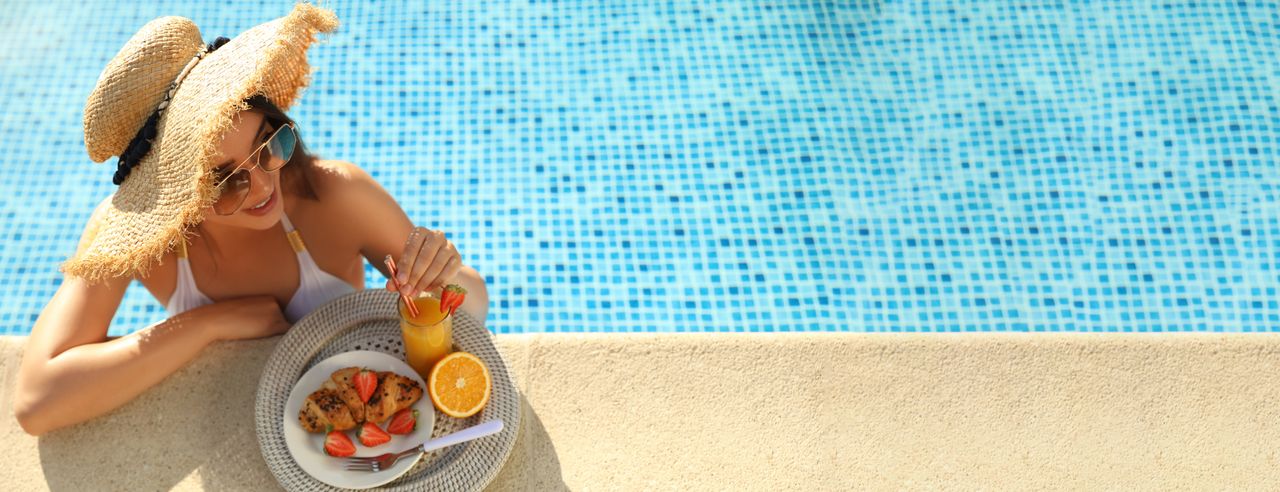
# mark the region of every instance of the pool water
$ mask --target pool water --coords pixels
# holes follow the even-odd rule
[[[1280,331],[1280,214],[1277,160],[1280,6],[1276,1],[1209,2],[753,1],[592,1],[398,3],[330,2],[344,25],[310,52],[315,81],[291,113],[312,151],[366,167],[420,225],[447,231],[467,260],[488,278],[492,305],[487,325],[495,332],[1026,331]],[[289,3],[41,1],[6,2],[0,21],[0,334],[24,334],[61,281],[55,266],[72,252],[92,206],[110,193],[115,159],[94,165],[84,151],[81,122],[84,101],[105,64],[135,31],[154,16],[179,15],[194,19],[208,42],[286,13]],[[109,330],[122,335],[164,317],[163,307],[135,282]],[[368,286],[384,283],[368,266]]]

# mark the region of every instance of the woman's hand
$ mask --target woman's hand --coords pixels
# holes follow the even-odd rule
[[[262,338],[283,334],[292,326],[286,319],[275,298],[270,295],[257,295],[228,300],[202,306],[177,315],[208,316],[214,318],[208,325],[214,327],[215,340],[238,340]]]
[[[412,296],[422,291],[432,291],[452,282],[463,266],[460,256],[455,246],[446,239],[444,232],[415,227],[407,238],[403,252],[396,261],[399,282],[402,287],[401,293]],[[389,290],[395,291],[395,283],[389,278],[385,286]]]

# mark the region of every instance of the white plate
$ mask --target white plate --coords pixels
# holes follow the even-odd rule
[[[424,390],[423,397],[411,407],[419,411],[416,430],[407,435],[391,435],[392,441],[373,448],[364,447],[356,436],[356,429],[345,431],[356,447],[355,457],[375,456],[389,452],[398,452],[421,444],[429,439],[434,425],[435,412],[430,399],[426,393],[426,385],[418,374],[402,360],[381,352],[360,350],[342,353],[319,362],[304,374],[295,384],[284,408],[283,421],[283,433],[288,451],[303,470],[321,482],[340,488],[359,489],[374,487],[392,481],[410,469],[418,460],[406,457],[388,469],[378,472],[359,472],[343,470],[345,458],[328,456],[323,450],[325,434],[305,432],[297,418],[307,397],[329,379],[333,372],[346,367],[363,367],[376,371],[391,371],[417,381]],[[382,422],[383,427],[390,420]]]

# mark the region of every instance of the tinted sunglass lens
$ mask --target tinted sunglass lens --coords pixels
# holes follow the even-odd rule
[[[289,161],[295,148],[297,141],[297,137],[292,128],[286,125],[279,130],[268,145],[268,149],[273,156],[281,162],[273,163],[278,166]]]
[[[250,174],[247,170],[240,170],[231,175],[224,183],[221,188],[221,192],[214,206],[216,212],[223,215],[229,215],[235,212],[246,198],[251,187]]]

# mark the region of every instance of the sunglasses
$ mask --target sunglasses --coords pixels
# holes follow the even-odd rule
[[[287,123],[278,129],[244,161],[233,168],[222,167],[214,170],[216,184],[215,188],[218,192],[218,197],[212,207],[218,215],[232,215],[241,208],[253,186],[253,182],[251,170],[256,166],[266,172],[275,172],[289,162],[297,143],[296,131],[292,123]]]

